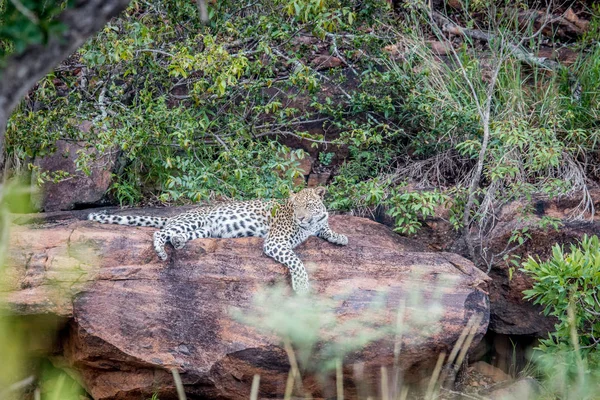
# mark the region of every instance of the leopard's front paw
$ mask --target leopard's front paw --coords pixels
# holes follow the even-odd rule
[[[309,293],[310,291],[310,283],[306,280],[302,280],[298,281],[294,279],[292,279],[292,288],[296,293],[297,294],[301,295],[305,295]]]
[[[178,250],[183,248],[185,246],[186,242],[183,236],[179,235],[173,235],[170,240],[170,241],[174,248]]]
[[[168,256],[166,252],[162,251],[164,252],[157,253],[158,257],[163,261],[167,260]]]
[[[333,243],[340,245],[345,246],[348,244],[348,237],[345,235],[340,234],[336,239],[337,240]]]

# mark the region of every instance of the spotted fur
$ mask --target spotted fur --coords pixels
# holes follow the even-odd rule
[[[171,218],[140,216],[127,216],[107,215],[103,213],[90,213],[87,219],[105,223],[138,226],[156,227],[161,229],[154,233],[154,248],[160,258],[165,261],[167,257],[164,247],[167,242],[171,243],[175,249],[182,249],[188,241],[200,238],[232,238],[254,236],[265,238],[263,249],[266,254],[289,268],[292,280],[292,285],[295,291],[307,291],[309,287],[308,275],[302,262],[292,250],[311,236],[317,236],[334,244],[347,245],[348,241],[346,236],[332,231],[328,223],[328,213],[322,200],[325,194],[325,188],[319,187],[312,189],[304,189],[281,203],[275,200],[257,200],[238,202],[231,202],[198,208]]]

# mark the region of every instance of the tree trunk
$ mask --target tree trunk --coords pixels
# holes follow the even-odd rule
[[[46,45],[32,45],[22,53],[8,58],[0,73],[0,170],[3,170],[5,161],[5,135],[8,119],[13,111],[20,101],[34,85],[58,64],[70,55],[78,48],[91,36],[98,31],[112,18],[126,8],[131,0],[77,0],[72,8],[66,9],[59,18],[66,28],[62,34],[50,38]]]

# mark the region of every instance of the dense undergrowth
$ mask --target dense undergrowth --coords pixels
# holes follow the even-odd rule
[[[535,32],[535,26],[514,27],[516,16],[497,5],[483,3],[461,16],[468,27],[493,28],[504,38],[477,52],[477,42],[466,38],[441,60],[430,48],[430,39],[449,46],[451,42],[434,25],[419,2],[399,4],[394,12],[385,1],[352,2],[267,0],[240,7],[236,2],[218,2],[210,7],[210,24],[201,25],[193,1],[171,0],[167,1],[133,1],[125,14],[108,26],[33,90],[12,118],[8,130],[8,153],[16,167],[36,170],[33,160],[52,151],[57,139],[82,141],[101,152],[119,153],[111,194],[121,205],[152,201],[175,202],[199,201],[216,198],[283,197],[294,187],[293,180],[299,176],[298,161],[306,152],[286,146],[289,138],[303,138],[325,156],[340,145],[350,152],[332,182],[331,206],[338,210],[371,209],[381,204],[388,207],[401,232],[413,233],[438,204],[452,205],[451,222],[459,229],[464,222],[462,217],[486,125],[491,133],[471,217],[485,228],[493,209],[509,200],[576,193],[583,199],[579,212],[589,211],[588,185],[597,177],[599,51],[596,19],[576,45],[581,54],[570,68],[552,71],[505,54],[507,45]],[[340,68],[320,69],[318,55],[334,56],[341,62]],[[525,44],[533,53],[548,36],[540,33]],[[57,171],[36,171],[38,180],[66,178]],[[490,121],[483,121],[478,109],[490,97]],[[89,172],[89,155],[80,154],[80,170]],[[405,185],[436,191],[405,194]],[[92,121],[93,129],[87,134],[77,127],[83,121]],[[317,134],[307,129],[315,120],[324,127]],[[490,76],[498,60],[497,78],[492,84]]]

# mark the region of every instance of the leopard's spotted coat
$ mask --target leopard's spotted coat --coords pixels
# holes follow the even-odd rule
[[[97,213],[90,213],[87,219],[105,223],[139,226],[157,227],[161,229],[154,233],[154,247],[159,257],[164,260],[168,257],[163,246],[168,242],[176,249],[182,249],[187,241],[199,238],[232,238],[254,236],[265,238],[263,249],[265,253],[290,269],[294,291],[307,291],[309,287],[308,275],[302,262],[292,250],[312,235],[340,245],[347,245],[348,241],[346,236],[332,231],[328,223],[328,213],[322,200],[325,194],[325,187],[302,189],[298,194],[293,194],[283,203],[273,200],[258,200],[224,203],[212,206],[204,206],[170,218],[142,216],[120,216]]]

